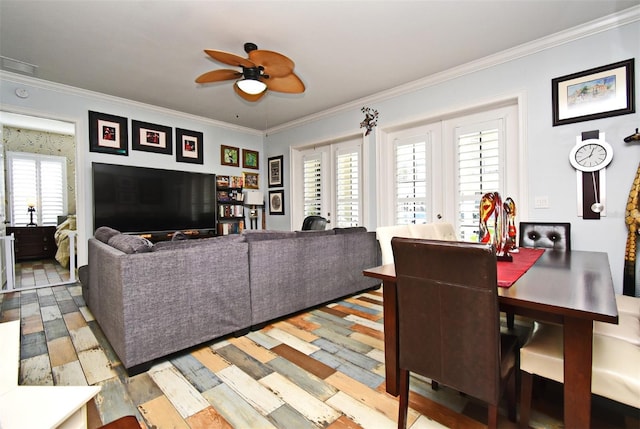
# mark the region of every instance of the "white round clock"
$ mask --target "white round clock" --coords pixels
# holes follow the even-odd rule
[[[576,144],[571,150],[569,156],[570,162],[575,169],[585,172],[592,172],[600,170],[606,167],[611,161],[613,157],[613,150],[612,146],[602,139],[587,139]]]

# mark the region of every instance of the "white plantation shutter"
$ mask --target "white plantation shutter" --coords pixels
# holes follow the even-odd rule
[[[316,156],[305,157],[303,163],[303,190],[304,198],[303,200],[304,216],[310,216],[314,215],[321,216],[322,202],[322,168],[321,155],[314,155]]]
[[[417,224],[426,223],[428,212],[427,161],[427,142],[422,139],[422,141],[411,141],[412,139],[396,140],[395,145],[395,154],[396,214],[396,224]]]
[[[360,224],[361,187],[360,174],[360,163],[359,148],[350,147],[352,148],[336,151],[336,217],[337,227],[342,228],[356,226]]]
[[[28,153],[8,152],[7,157],[8,162],[9,208],[10,219],[13,226],[24,226],[29,223],[30,218],[27,208],[29,201],[35,202],[36,211],[34,215],[34,221],[39,225],[57,225],[57,216],[66,214],[66,158],[62,157],[41,155]]]
[[[457,142],[458,176],[458,215],[460,239],[464,241],[477,241],[479,228],[479,207],[482,196],[488,192],[501,191],[500,134],[498,128],[478,131],[458,135]]]

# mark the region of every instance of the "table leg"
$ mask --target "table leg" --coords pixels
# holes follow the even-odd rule
[[[564,426],[568,429],[590,427],[591,405],[592,352],[593,344],[593,321],[588,319],[565,318],[564,325]]]
[[[400,391],[399,388],[399,373],[398,350],[399,350],[398,337],[397,302],[397,296],[396,283],[389,281],[383,281],[383,303],[384,325],[385,370],[386,382],[386,391],[393,396],[398,396]]]

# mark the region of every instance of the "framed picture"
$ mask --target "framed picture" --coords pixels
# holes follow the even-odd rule
[[[259,174],[257,173],[243,172],[243,176],[244,188],[247,189],[259,189]]]
[[[268,158],[268,187],[283,187],[283,155],[279,156],[273,157]]]
[[[127,118],[97,112],[89,111],[89,131],[90,151],[128,156],[128,137]]]
[[[143,122],[132,119],[132,149],[135,150],[167,154],[171,155],[173,151],[172,128],[160,125]]]
[[[274,191],[269,191],[269,215],[285,215],[284,206],[284,190],[276,190]]]
[[[198,164],[203,164],[203,133],[201,132],[185,130],[185,129],[176,128],[176,159],[178,162],[182,162]]]
[[[239,167],[239,148],[223,145],[221,145],[221,165],[223,165]]]
[[[552,79],[553,126],[597,119],[614,116],[635,113],[634,82],[634,59],[627,60]]]
[[[245,149],[242,150],[243,160],[243,168],[259,169],[259,153],[256,151]]]

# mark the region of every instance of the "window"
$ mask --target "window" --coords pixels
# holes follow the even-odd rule
[[[479,212],[480,200],[485,193],[497,191],[503,189],[501,185],[501,174],[499,145],[500,141],[498,128],[483,130],[479,130],[469,133],[457,135],[458,183],[458,219],[460,239],[464,241],[478,241],[479,223]]]
[[[360,171],[359,152],[358,148],[337,149],[336,153],[336,217],[337,227],[341,228],[348,227],[358,226],[360,219]]]
[[[425,138],[418,139],[414,138],[395,140],[395,193],[396,197],[395,224],[419,224],[426,223],[431,217],[429,213],[429,198],[430,190],[427,167],[428,144]]]
[[[314,216],[312,215],[322,216],[322,158],[320,153],[315,155],[305,156],[303,160],[303,208],[304,216]]]
[[[34,214],[34,222],[40,225],[56,225],[58,216],[65,214],[67,205],[66,196],[66,157],[61,157],[15,152],[7,152],[8,168],[9,213],[12,226],[25,226],[31,221],[27,208],[30,204],[34,204],[36,210]]]

